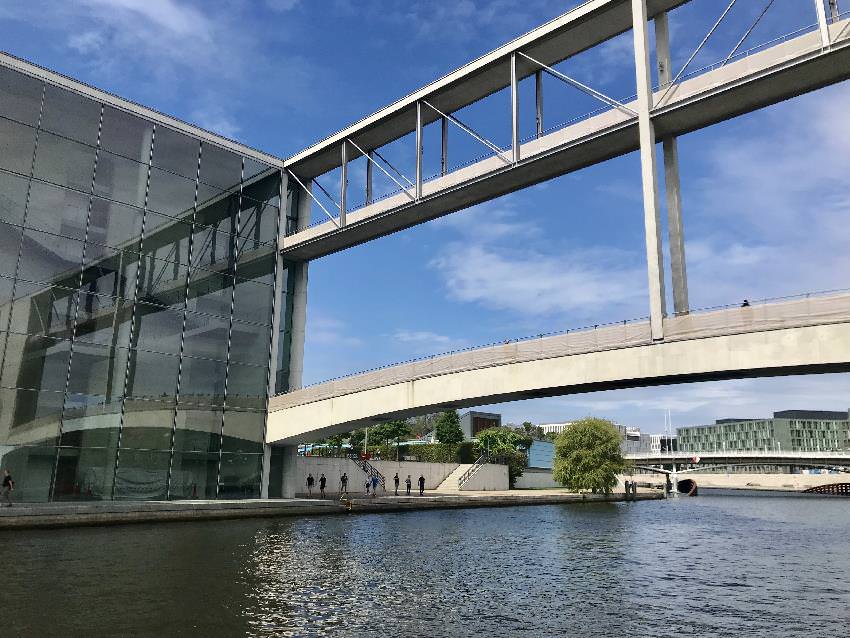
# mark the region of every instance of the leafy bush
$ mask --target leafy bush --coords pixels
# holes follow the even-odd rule
[[[587,417],[573,423],[555,439],[555,457],[553,465],[553,479],[574,491],[587,490],[609,493],[617,483],[617,474],[623,471],[625,464],[620,448],[621,436],[612,422],[604,419]]]

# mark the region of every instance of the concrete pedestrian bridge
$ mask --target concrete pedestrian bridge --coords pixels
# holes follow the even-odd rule
[[[833,468],[850,472],[850,451],[791,451],[771,450],[755,451],[723,451],[691,453],[687,451],[631,454],[625,455],[626,460],[640,467],[661,466],[670,466],[675,463],[679,468],[690,466],[686,469],[679,469],[678,474],[704,471],[712,467],[729,466],[744,466],[765,465]]]
[[[288,444],[320,438],[389,419],[404,418],[436,411],[507,401],[614,389],[711,380],[850,371],[850,292],[800,297],[743,307],[732,307],[663,318],[664,340],[652,339],[649,321],[634,321],[521,340],[421,359],[321,383],[271,398],[267,434],[267,443]]]

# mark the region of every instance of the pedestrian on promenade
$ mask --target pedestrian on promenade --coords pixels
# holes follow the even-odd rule
[[[347,487],[348,483],[348,478],[346,473],[343,473],[340,478],[340,493],[343,494],[348,495]]]
[[[321,498],[325,498],[325,494],[326,484],[327,480],[324,474],[322,473],[319,480],[320,496]]]
[[[6,502],[8,507],[12,507],[12,493],[14,489],[15,483],[8,469],[4,469],[4,477],[2,483],[2,497]]]
[[[396,473],[393,480],[394,480],[395,496],[398,496],[398,492],[399,488],[400,480],[398,473]]]
[[[409,496],[411,495],[411,488],[412,484],[411,477],[412,476],[408,475],[405,481],[406,487],[406,495]]]
[[[424,495],[425,484],[425,480],[424,475],[420,475],[419,479],[418,480],[419,488],[419,492],[420,496]]]
[[[365,492],[367,496],[368,496],[370,492],[371,480],[368,476],[367,477],[364,484],[365,486]]]
[[[373,475],[371,480],[372,484],[372,496],[375,497],[377,493],[377,488],[380,481],[377,475]]]
[[[312,497],[312,491],[314,484],[314,478],[312,475],[312,473],[308,473],[308,476],[306,481],[306,485],[308,493],[308,497]]]

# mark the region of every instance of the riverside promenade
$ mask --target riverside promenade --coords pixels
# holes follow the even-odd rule
[[[517,506],[593,502],[617,502],[626,500],[624,493],[600,494],[579,494],[553,489],[549,490],[453,493],[426,492],[424,496],[387,496],[369,497],[354,495],[347,499],[325,498],[223,500],[152,501],[132,502],[97,501],[82,503],[16,503],[12,508],[0,507],[0,530],[161,522],[177,522],[265,517],[329,515],[344,515],[436,509]],[[642,491],[635,495],[634,500],[655,500],[664,498],[663,493]]]

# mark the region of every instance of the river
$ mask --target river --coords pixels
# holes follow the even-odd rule
[[[850,623],[850,500],[834,497],[705,491],[699,497],[639,503],[563,505],[147,525],[1,532],[2,601],[0,629],[5,636],[471,636],[847,636]]]

